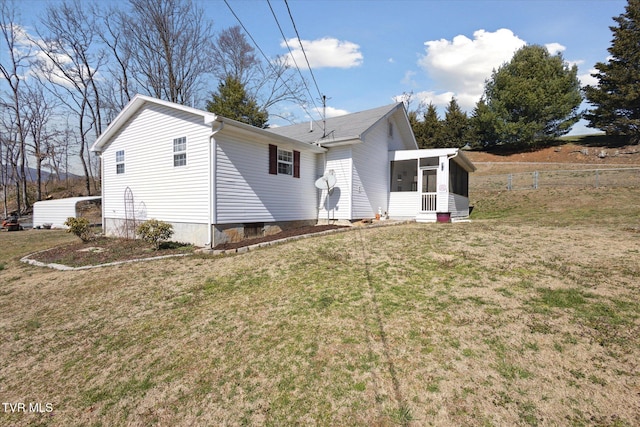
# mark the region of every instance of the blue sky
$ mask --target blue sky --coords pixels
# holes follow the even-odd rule
[[[606,60],[612,36],[609,26],[614,24],[613,17],[623,13],[627,2],[617,0],[361,0],[288,0],[290,9],[321,93],[327,96],[328,116],[358,111],[388,104],[404,92],[413,92],[416,100],[413,106],[420,100],[433,103],[442,109],[454,95],[461,106],[470,113],[481,94],[484,80],[490,77],[491,71],[510,59],[516,49],[526,44],[547,45],[552,52],[561,52],[565,60],[578,65],[578,73],[583,84],[595,83],[589,76],[596,62]],[[229,4],[264,53],[270,57],[289,53],[266,0],[228,0]],[[311,94],[318,98],[318,93],[309,76],[284,0],[271,0],[271,5],[297,59],[310,83]],[[194,0],[204,9],[218,30],[239,24],[225,3],[219,0]],[[33,16],[44,11],[47,1],[27,0],[18,3],[26,25]],[[581,134],[595,131],[578,124],[571,133]],[[292,113],[304,121],[304,112],[291,106]]]

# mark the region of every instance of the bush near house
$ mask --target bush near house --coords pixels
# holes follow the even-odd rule
[[[72,233],[80,238],[83,242],[87,242],[92,240],[95,236],[90,229],[90,224],[88,219],[83,217],[77,218],[72,217],[68,217],[64,224],[70,228],[66,232]]]
[[[142,240],[154,245],[155,249],[159,250],[162,242],[168,240],[173,234],[173,229],[172,225],[165,222],[154,219],[146,221],[138,226],[136,230],[137,234],[141,237]]]

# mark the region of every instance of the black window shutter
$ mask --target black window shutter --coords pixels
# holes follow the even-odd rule
[[[277,175],[277,146],[275,145],[269,144],[269,174],[272,174]]]
[[[300,178],[300,152],[294,150],[293,153],[293,163],[294,161],[293,168],[293,174],[294,178]]]

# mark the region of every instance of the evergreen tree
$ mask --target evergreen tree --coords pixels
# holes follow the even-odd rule
[[[423,124],[418,118],[418,111],[409,111],[408,116],[409,122],[415,137],[418,147],[422,148],[423,141],[424,137],[424,131]]]
[[[221,116],[262,128],[268,127],[268,115],[267,111],[260,109],[254,99],[248,96],[244,86],[238,79],[229,74],[224,80],[219,83],[217,91],[212,96],[212,100],[208,102],[206,107],[207,111],[212,112]]]
[[[582,99],[576,66],[568,67],[560,54],[551,56],[545,47],[536,45],[523,47],[515,53],[511,61],[493,72],[491,79],[486,83],[484,96],[487,107],[495,117],[494,126],[496,141],[489,141],[490,145],[508,145],[512,147],[527,147],[543,144],[569,132],[571,128],[580,118],[578,109]]]
[[[428,106],[426,111],[423,116],[422,126],[423,128],[423,138],[422,145],[418,144],[420,148],[432,148],[441,146],[442,136],[442,124],[440,120],[435,106],[431,102]]]
[[[613,18],[618,25],[610,27],[613,34],[612,46],[608,49],[611,56],[607,63],[598,62],[595,66],[597,72],[591,75],[599,80],[598,87],[590,86],[585,87],[586,98],[595,108],[588,111],[585,117],[589,122],[590,127],[602,129],[609,135],[626,135],[632,143],[636,144],[640,143],[640,0],[628,0],[625,13]]]
[[[485,149],[490,148],[495,145],[499,138],[496,132],[496,128],[495,123],[498,121],[496,117],[488,106],[483,98],[481,98],[476,105],[469,120],[470,124],[470,129],[468,139],[472,148],[477,149]]]
[[[467,144],[469,129],[469,120],[465,112],[462,111],[454,97],[452,97],[445,112],[445,117],[442,129],[442,137],[437,146],[440,147],[454,147],[461,148]]]

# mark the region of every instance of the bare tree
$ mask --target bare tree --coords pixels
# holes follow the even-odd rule
[[[3,131],[0,138],[0,143],[4,150],[3,157],[3,173],[4,205],[5,217],[8,211],[8,187],[15,185],[16,212],[20,213],[21,211],[23,197],[21,194],[21,186],[22,180],[20,179],[19,164],[21,162],[20,151],[20,145],[16,136],[17,130],[15,124],[15,118],[7,114],[2,116],[2,125]]]
[[[11,158],[12,167],[15,171],[17,209],[19,213],[23,203],[25,211],[29,205],[27,194],[26,157],[25,142],[26,129],[23,122],[21,103],[22,81],[24,74],[30,65],[33,55],[28,43],[24,43],[24,32],[16,21],[16,10],[15,3],[7,0],[2,0],[0,4],[0,29],[6,49],[7,62],[2,55],[3,60],[0,64],[0,70],[9,87],[9,91],[6,96],[7,102],[2,102],[3,109],[11,118],[7,120],[3,119],[5,138],[3,138],[4,144],[7,145],[5,153],[9,154],[14,152],[9,146],[17,143],[17,150],[18,159]]]
[[[128,26],[128,18],[126,12],[111,6],[103,10],[98,6],[94,4],[93,13],[100,21],[103,26],[99,36],[109,52],[110,59],[107,65],[107,69],[111,79],[111,84],[104,85],[103,106],[107,121],[112,120],[136,94],[137,90],[135,83],[132,56],[134,50],[128,37],[130,32]]]
[[[101,105],[101,95],[98,85],[98,73],[108,58],[105,50],[97,48],[99,28],[94,15],[88,12],[80,0],[48,6],[46,15],[40,22],[47,32],[38,31],[39,40],[34,40],[47,58],[39,62],[39,70],[55,88],[55,92],[61,101],[77,118],[80,149],[79,154],[85,177],[85,188],[88,195],[92,194],[91,183],[93,176],[88,150],[90,139],[97,138],[102,130]]]
[[[64,179],[66,188],[69,189],[69,162],[70,156],[75,155],[71,152],[72,146],[76,145],[76,135],[69,123],[68,122],[61,132],[57,132],[52,140],[47,143],[47,155],[46,159],[49,167],[54,171],[56,178],[59,182]]]
[[[52,127],[52,119],[55,114],[56,104],[53,99],[48,99],[42,86],[28,87],[24,95],[24,100],[22,103],[24,110],[25,123],[28,133],[27,147],[31,149],[29,153],[36,159],[36,200],[42,200],[42,190],[43,186],[42,177],[42,172],[43,164],[49,153],[49,148],[53,141],[57,133]]]
[[[269,111],[272,117],[279,117],[284,119],[288,119],[286,115],[281,114],[274,106],[285,102],[289,102],[297,104],[305,104],[312,103],[305,96],[305,83],[292,68],[288,65],[285,56],[279,56],[269,62],[268,66],[261,65],[260,70],[261,79],[257,82],[253,89],[260,106],[264,109]]]
[[[134,77],[139,86],[155,97],[182,104],[191,103],[201,89],[205,75],[211,72],[211,50],[213,37],[212,22],[206,19],[203,10],[194,5],[190,0],[128,0],[132,10],[125,15],[120,30],[124,38],[122,46],[123,51],[121,58],[129,57],[134,71]]]
[[[261,110],[268,110],[271,116],[286,118],[275,110],[273,106],[284,102],[305,103],[305,83],[288,64],[284,56],[280,56],[273,59],[263,61],[256,55],[255,48],[249,44],[240,26],[234,26],[223,30],[217,35],[213,53],[214,65],[214,75],[219,81],[223,81],[230,76],[242,83],[250,98],[255,100]]]
[[[229,75],[239,82],[246,88],[251,87],[253,82],[258,78],[258,72],[261,62],[256,55],[255,50],[248,42],[240,27],[236,25],[223,30],[217,35],[213,51],[213,65],[214,77],[220,81],[224,81]]]

